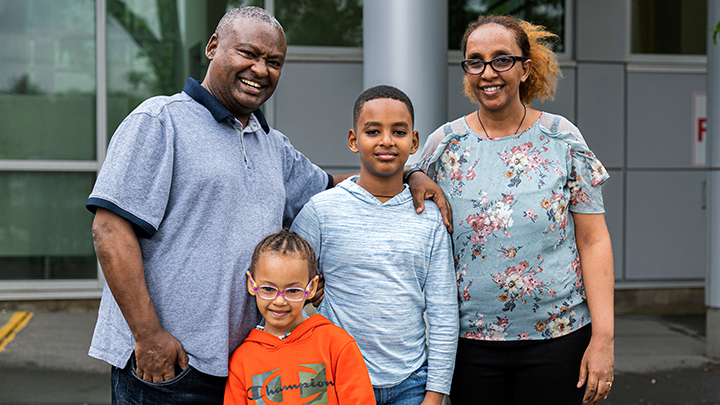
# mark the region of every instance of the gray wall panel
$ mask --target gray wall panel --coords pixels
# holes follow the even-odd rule
[[[628,73],[627,78],[628,93],[627,97],[628,141],[628,168],[692,168],[692,129],[691,125],[692,99],[692,92],[706,91],[706,74],[649,73]]]
[[[576,24],[577,35],[576,40],[576,53],[578,61],[623,61],[625,57],[627,36],[626,32],[628,27],[627,20],[628,0],[605,0],[601,1],[587,0],[579,0],[575,2],[577,11]]]
[[[273,98],[275,103],[276,128],[288,136],[295,147],[315,163],[322,167],[329,169],[333,167],[359,167],[359,158],[347,148],[347,134],[352,125],[352,112],[355,100],[363,90],[362,85],[362,63],[333,63],[289,62],[284,65],[280,83]]]
[[[625,79],[624,66],[620,64],[595,64],[583,63],[578,65],[578,117],[577,124],[591,149],[606,167],[621,168],[624,162],[625,102]]]
[[[622,269],[624,250],[624,221],[623,223],[624,209],[624,185],[623,172],[619,170],[609,170],[610,179],[603,184],[602,188],[605,211],[605,217],[612,242],[615,270],[615,279],[620,281],[623,277],[623,267]]]
[[[643,171],[627,173],[627,218],[625,247],[627,280],[702,280],[706,273],[706,251],[707,211],[703,209],[704,204],[703,185],[707,175],[705,171]]]
[[[554,100],[547,100],[544,102],[536,101],[532,103],[532,107],[539,110],[561,115],[575,123],[576,117],[575,112],[575,93],[576,73],[575,68],[562,68],[563,78],[559,78],[556,88]]]

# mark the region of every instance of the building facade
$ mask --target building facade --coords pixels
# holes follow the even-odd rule
[[[612,175],[604,187],[607,221],[613,241],[617,289],[703,289],[708,272],[708,215],[707,80],[708,6],[715,0],[608,0],[601,2],[586,0],[392,0],[256,0],[252,1],[176,0],[0,0],[0,137],[0,300],[99,298],[104,280],[93,250],[91,232],[92,215],[84,207],[114,129],[129,112],[148,96],[178,92],[189,75],[201,80],[207,66],[203,48],[221,16],[229,8],[248,4],[262,6],[274,13],[285,28],[289,42],[288,55],[276,93],[263,108],[271,124],[289,136],[296,148],[330,173],[358,171],[358,158],[347,149],[346,135],[352,123],[353,100],[365,88],[384,80],[383,73],[399,66],[387,80],[407,91],[415,104],[422,141],[436,127],[476,109],[462,94],[459,41],[467,23],[480,13],[509,13],[545,25],[560,36],[555,46],[563,73],[554,100],[533,107],[566,116],[581,129],[590,147]],[[382,31],[393,35],[390,39],[370,34]],[[426,82],[418,72],[433,76]]]

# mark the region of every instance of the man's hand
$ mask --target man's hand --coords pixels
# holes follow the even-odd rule
[[[156,383],[166,381],[175,377],[175,364],[177,363],[183,371],[188,365],[188,358],[181,343],[173,336],[173,335],[163,329],[147,338],[137,341],[135,345],[136,373],[138,377],[148,382]]]
[[[418,214],[423,212],[424,208],[424,200],[431,199],[435,202],[441,212],[444,224],[449,232],[453,232],[452,219],[452,211],[443,191],[438,184],[431,179],[423,172],[417,171],[411,174],[407,180],[411,192],[413,197],[413,202]]]

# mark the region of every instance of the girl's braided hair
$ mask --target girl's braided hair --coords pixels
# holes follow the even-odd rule
[[[310,280],[317,274],[318,262],[313,247],[303,238],[295,232],[286,228],[284,228],[276,232],[267,236],[258,243],[254,250],[252,257],[249,271],[253,276],[255,273],[255,268],[261,254],[266,253],[273,253],[281,255],[294,255],[307,261]]]

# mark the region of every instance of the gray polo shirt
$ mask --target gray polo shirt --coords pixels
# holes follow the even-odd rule
[[[283,134],[269,127],[259,109],[255,114],[255,131],[243,131],[242,125],[208,92],[194,79],[189,78],[183,93],[150,98],[137,107],[119,126],[110,143],[107,156],[87,204],[88,209],[105,208],[129,220],[135,226],[142,252],[146,281],[161,324],[182,343],[190,359],[190,365],[207,374],[226,376],[229,357],[260,319],[254,300],[247,294],[245,273],[255,246],[264,236],[292,223],[294,217],[311,196],[332,184],[332,178],[295,149]],[[121,368],[125,366],[134,348],[133,336],[106,283],[104,290],[89,355]]]

